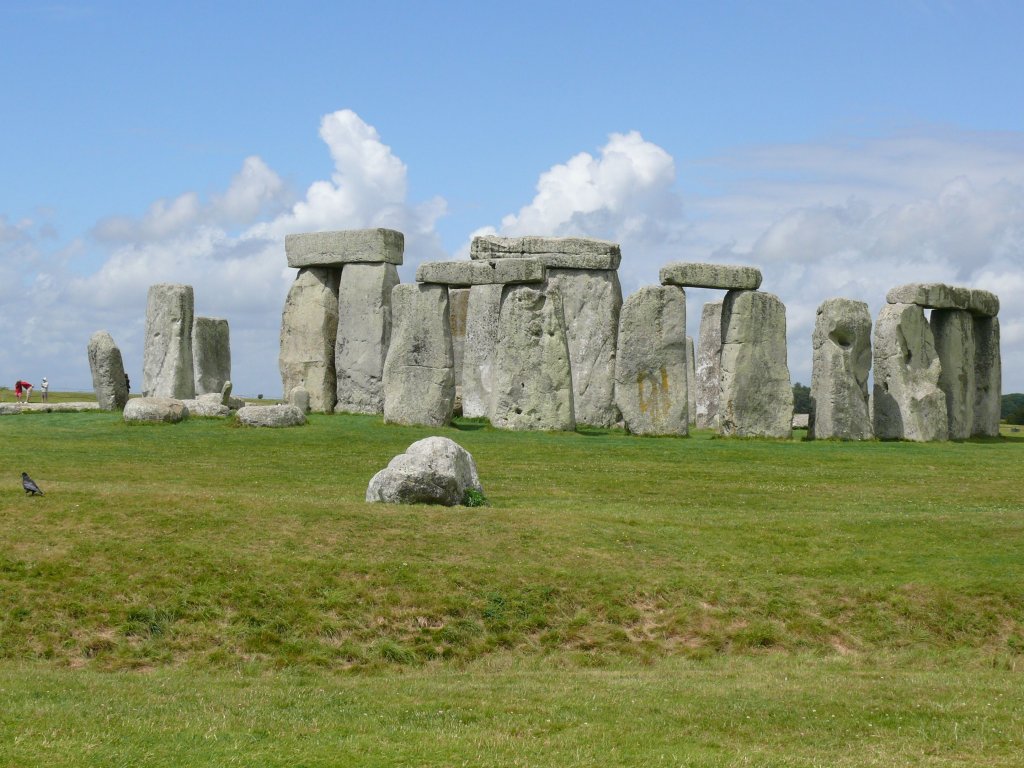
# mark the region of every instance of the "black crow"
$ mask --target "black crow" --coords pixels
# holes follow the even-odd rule
[[[38,494],[40,495],[44,495],[42,490],[38,486],[28,475],[27,473],[23,472],[22,475],[22,484],[27,494],[34,495]]]

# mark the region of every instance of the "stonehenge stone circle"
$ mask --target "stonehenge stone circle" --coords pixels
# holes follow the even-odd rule
[[[686,336],[687,385],[688,426],[696,426],[696,377],[695,346],[692,336]]]
[[[751,266],[738,266],[702,263],[677,262],[663,266],[658,274],[662,285],[674,285],[682,287],[693,287],[732,290],[755,290],[760,287],[762,276],[760,270]]]
[[[505,258],[482,261],[446,261],[424,262],[418,268],[416,274],[417,282],[467,287],[477,285],[519,283],[539,283],[545,281],[546,267],[540,260],[528,258]]]
[[[383,371],[384,401],[384,421],[391,423],[443,426],[449,423],[453,413],[455,390],[454,369],[447,287],[435,284],[401,284],[394,287],[392,294],[392,337]]]
[[[873,343],[874,380],[872,403],[875,436],[880,439],[899,439],[915,441],[937,441],[947,439],[948,433],[945,395],[939,387],[940,365],[932,332],[922,307],[915,304],[888,304],[882,307],[875,325]]]
[[[337,270],[320,267],[301,268],[290,289],[283,308],[280,342],[279,366],[284,393],[297,386],[302,386],[310,393],[310,409],[319,412],[332,412],[336,398],[335,344],[337,335],[339,275]]]
[[[220,318],[195,317],[192,330],[192,343],[194,378],[194,391],[196,395],[220,393],[225,382],[231,379],[231,359],[228,320]]]
[[[475,285],[470,288],[466,311],[465,334],[462,373],[462,405],[464,417],[491,417],[494,365],[496,350],[501,297],[505,286],[496,284],[492,285]]]
[[[128,390],[126,384],[122,356],[111,335],[106,331],[98,331],[90,337],[87,348],[93,386],[100,409],[110,411],[123,409],[128,399]]]
[[[846,440],[863,440],[872,438],[873,432],[869,398],[868,381],[872,360],[871,341],[872,320],[867,303],[841,298],[826,299],[818,308],[815,327],[812,338],[813,353],[811,389],[812,408],[808,426],[811,439],[832,438]]]
[[[688,367],[686,357],[686,303],[684,290],[674,286],[645,286],[627,298],[621,309],[619,328],[619,348],[615,371],[615,396],[627,430],[636,435],[688,435]]]
[[[192,343],[192,332],[194,312],[194,295],[192,286],[173,284],[154,284],[148,289],[143,368],[143,395],[184,399],[193,398],[195,391]]]
[[[128,423],[178,423],[188,418],[189,414],[188,409],[181,400],[173,398],[157,396],[131,398],[126,404],[123,411],[124,421]]]
[[[377,228],[371,229],[316,232],[286,235],[285,246],[288,266],[295,268],[318,267],[339,268],[346,264],[359,263],[387,263],[400,266],[403,262],[404,248],[404,234],[395,230]]]
[[[386,468],[376,473],[369,483],[365,497],[367,502],[410,504],[420,503],[453,506],[464,504],[469,490],[483,492],[475,462],[469,452],[448,438],[433,436],[413,443],[405,452],[393,458]]]
[[[1001,416],[1001,366],[999,321],[997,317],[979,316],[974,318],[974,336],[975,366],[974,375],[975,387],[973,411],[974,424],[971,436],[984,437],[995,437],[999,435],[999,424]]]
[[[384,408],[383,369],[392,333],[392,313],[391,296],[393,288],[400,282],[396,267],[390,262],[372,263],[349,263],[341,271],[338,290],[338,315],[336,337],[334,348],[334,363],[336,378],[336,402],[333,411],[372,414],[382,413]]]
[[[787,360],[785,306],[775,295],[751,290],[730,290],[724,299],[722,315],[721,388],[719,407],[719,432],[725,436],[789,438],[792,433],[793,395]]]
[[[933,309],[929,318],[940,369],[938,385],[945,396],[948,436],[952,440],[961,440],[971,437],[974,425],[975,383],[975,350],[973,317],[968,311],[956,309]]]
[[[306,424],[306,414],[299,408],[290,404],[278,404],[274,405],[250,405],[240,408],[236,415],[238,422],[247,426],[258,427],[268,427],[273,428],[299,426]]]
[[[696,400],[696,427],[703,429],[718,429],[718,407],[721,385],[721,371],[720,367],[722,340],[721,330],[722,300],[703,304],[696,354],[696,379],[694,388]]]

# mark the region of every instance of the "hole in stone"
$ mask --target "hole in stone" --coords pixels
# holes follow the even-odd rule
[[[522,409],[517,407],[515,410],[515,412],[517,415],[521,415],[522,413]]]
[[[851,348],[853,341],[853,336],[845,329],[836,329],[830,333],[829,337],[834,343],[843,348]]]

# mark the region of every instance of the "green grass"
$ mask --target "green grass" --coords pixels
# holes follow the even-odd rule
[[[0,502],[0,695],[0,765],[72,764],[453,765],[891,765],[1018,764],[1024,740],[1021,674],[1024,651],[1024,512],[1020,488],[1024,438],[935,444],[722,440],[700,431],[688,439],[640,439],[603,429],[567,434],[512,434],[470,420],[443,431],[381,425],[378,418],[314,416],[301,430],[251,430],[204,418],[173,426],[125,426],[115,414],[85,413],[3,417]],[[477,460],[488,506],[456,509],[367,505],[362,501],[370,476],[414,440],[435,432],[457,439]],[[44,488],[45,498],[26,498],[18,481],[24,469]]]

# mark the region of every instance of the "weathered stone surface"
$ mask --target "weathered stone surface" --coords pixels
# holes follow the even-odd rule
[[[288,393],[287,400],[288,404],[296,407],[304,413],[310,412],[309,399],[309,392],[300,386],[294,388]]]
[[[231,412],[231,408],[222,402],[222,397],[220,392],[200,395],[193,399],[182,401],[185,406],[188,410],[190,417],[224,418],[230,416]]]
[[[610,427],[619,422],[620,415],[614,396],[615,362],[620,311],[622,306],[622,292],[616,271],[550,269],[548,273],[548,286],[556,289],[560,295],[573,384],[573,401],[576,424],[603,427]]]
[[[94,389],[100,409],[109,411],[123,409],[128,399],[128,392],[126,384],[122,356],[111,335],[106,331],[98,331],[91,336],[88,345],[88,356]]]
[[[454,406],[455,382],[447,287],[430,284],[403,284],[395,287],[392,293],[392,310],[393,324],[392,337],[383,372],[385,422],[441,426],[450,422]]]
[[[758,268],[751,266],[739,266],[703,263],[674,262],[662,267],[659,274],[661,284],[666,285],[734,290],[755,290],[761,285],[762,275]]]
[[[227,319],[206,317],[195,317],[192,332],[192,344],[195,385],[195,394],[199,395],[213,393],[220,393],[226,381],[231,379],[231,361],[229,327]]]
[[[491,421],[497,427],[516,430],[574,430],[573,385],[561,297],[556,286],[550,285],[544,290],[524,285],[506,286],[502,295],[494,367]]]
[[[722,435],[745,437],[751,436],[789,438],[792,433],[793,395],[787,360],[785,307],[779,298],[772,294],[748,290],[728,291],[723,303],[722,316],[721,389],[719,405],[719,430]]]
[[[375,264],[347,264],[341,272],[338,293],[338,326],[334,354],[337,385],[335,411],[371,414],[382,414],[384,406],[383,369],[390,341],[392,328],[391,292],[400,281],[396,267],[392,263]]]
[[[396,230],[377,228],[371,229],[316,232],[286,235],[285,244],[288,266],[294,268],[317,267],[339,268],[346,264],[357,263],[388,263],[399,266],[403,263],[404,235]]]
[[[462,372],[462,401],[463,415],[467,417],[491,417],[494,367],[498,332],[499,313],[504,285],[478,285],[469,289],[469,299],[467,309],[463,367]]]
[[[449,304],[449,317],[452,339],[454,376],[457,390],[457,404],[462,383],[466,329],[466,325],[470,288],[449,288],[448,292]]]
[[[793,429],[809,429],[810,423],[810,414],[802,414],[794,413],[792,423]]]
[[[192,344],[192,329],[194,313],[194,295],[192,286],[172,284],[154,284],[148,290],[143,367],[143,395],[176,398],[190,398],[194,396],[194,378]]]
[[[972,436],[998,436],[1001,413],[1001,370],[1000,331],[998,317],[974,317],[975,368],[974,372],[975,390],[974,395]]]
[[[935,350],[933,334],[921,307],[915,304],[887,303],[880,312],[873,333],[874,382],[872,404],[875,436],[880,439],[902,439],[916,441],[946,440],[948,432],[945,396],[938,386],[940,363]]]
[[[621,261],[621,250],[619,244],[595,239],[570,237],[560,238],[531,236],[519,237],[482,236],[472,239],[470,259],[518,258],[527,257],[536,258],[550,268],[609,270],[617,270]]]
[[[980,316],[997,316],[999,309],[999,300],[996,295],[988,291],[939,283],[912,283],[892,288],[887,294],[886,299],[889,304],[914,304],[925,308],[938,309],[954,309],[965,310]]]
[[[703,304],[701,323],[697,342],[696,375],[695,395],[696,399],[696,427],[703,429],[718,429],[718,407],[721,384],[721,374],[720,367],[722,340],[721,332],[722,300]]]
[[[283,392],[287,393],[297,386],[302,386],[310,393],[310,409],[319,412],[332,412],[336,398],[335,347],[338,323],[338,297],[339,275],[337,269],[309,268],[300,270],[288,293],[282,315],[279,363]]]
[[[53,413],[67,413],[93,411],[101,410],[98,402],[69,401],[65,402],[44,401],[32,403],[0,403],[0,415],[16,415],[27,411]]]
[[[813,352],[811,391],[812,416],[809,420],[809,437],[817,439],[865,440],[873,437],[868,385],[871,363],[871,335],[872,321],[867,303],[841,298],[832,298],[823,302],[818,308],[815,328],[812,336]]]
[[[695,347],[693,338],[687,335],[686,340],[687,384],[688,424],[691,427],[696,425],[696,376]]]
[[[640,435],[688,435],[688,368],[686,360],[686,302],[684,289],[673,286],[645,286],[627,298],[621,309],[615,375],[615,398],[628,431]]]
[[[465,504],[467,490],[483,491],[474,460],[466,450],[450,439],[436,436],[426,438],[410,445],[406,452],[393,458],[386,468],[377,473],[370,481],[366,494],[366,502],[374,502],[414,504],[420,503],[452,506]]]
[[[130,398],[124,408],[123,415],[125,422],[132,423],[177,423],[189,417],[188,409],[181,400],[165,397],[154,397]]]
[[[278,404],[274,405],[247,405],[237,411],[237,418],[238,422],[247,426],[258,427],[272,427],[270,428],[300,426],[306,423],[305,413],[296,406],[288,404]]]
[[[464,286],[519,283],[539,283],[545,280],[546,268],[540,260],[529,258],[503,258],[480,261],[444,261],[424,262],[417,268],[416,281],[424,283],[432,283],[455,286]]]
[[[979,289],[972,289],[969,304],[967,309],[973,314],[985,317],[994,317],[999,314],[1000,304],[998,296],[991,292]]]
[[[931,312],[930,323],[936,351],[940,365],[938,384],[945,397],[948,437],[955,440],[967,439],[971,436],[974,424],[975,374],[974,324],[972,315],[967,310],[936,309]]]

